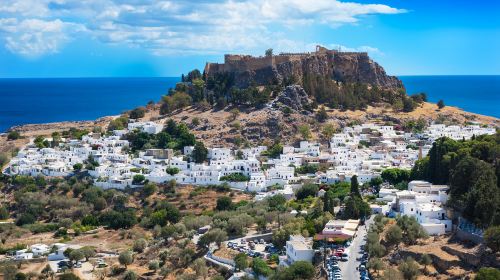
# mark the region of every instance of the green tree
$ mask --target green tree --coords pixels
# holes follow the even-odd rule
[[[132,264],[133,260],[133,256],[132,252],[128,251],[124,251],[120,253],[118,259],[120,264],[124,266],[125,268],[126,269],[128,265]]]
[[[229,120],[230,122],[235,121],[240,114],[240,113],[239,109],[235,108],[234,108],[230,111],[230,115]]]
[[[396,246],[401,242],[403,237],[401,228],[397,225],[392,225],[387,231],[385,235],[385,239],[388,244],[392,246],[396,245]]]
[[[123,280],[137,280],[137,275],[134,271],[128,270],[124,273]]]
[[[310,128],[311,127],[307,124],[303,124],[298,126],[298,130],[303,140],[309,140],[312,136]]]
[[[377,276],[379,275],[379,271],[384,269],[385,267],[384,263],[379,258],[373,257],[375,258],[372,258],[368,261],[367,266],[370,269],[374,270]]]
[[[0,220],[4,220],[9,218],[10,214],[9,216],[9,211],[5,208],[6,207],[2,205],[1,207],[0,205]]]
[[[328,212],[333,215],[335,215],[334,209],[336,205],[336,200],[335,202],[336,197],[333,191],[326,191],[323,197],[323,205],[324,207],[323,211]]]
[[[423,228],[417,221],[414,217],[410,217],[406,215],[403,215],[397,219],[397,225],[400,227],[403,232],[403,240],[406,244],[413,245],[415,244],[418,239],[422,238],[426,238],[429,236],[428,235]]]
[[[193,149],[191,156],[194,162],[198,163],[202,163],[207,160],[208,151],[206,147],[204,146],[203,142],[199,141],[195,143],[194,150]]]
[[[13,263],[7,263],[0,267],[0,270],[3,274],[4,279],[7,280],[13,280],[15,279],[15,275],[18,273],[18,269],[16,265]]]
[[[7,138],[9,140],[16,140],[20,138],[21,138],[21,136],[19,132],[13,130],[8,133]]]
[[[131,111],[130,110],[129,117],[132,119],[139,119],[144,117],[146,112],[146,108],[142,107],[137,107],[139,108],[136,108]]]
[[[283,151],[283,145],[282,145],[278,142],[279,143],[274,143],[272,146],[268,147],[267,151],[263,154],[268,156],[271,158],[278,158]]]
[[[500,250],[500,226],[493,226],[489,228],[484,232],[484,240],[486,245],[494,251],[492,252],[499,252]]]
[[[480,268],[475,278],[473,279],[478,280],[496,280],[500,279],[500,270],[496,268],[488,267],[482,267],[484,268]]]
[[[333,124],[328,123],[323,126],[322,133],[323,137],[327,140],[330,140],[334,134],[335,134],[336,130]]]
[[[201,258],[197,258],[193,263],[192,266],[196,273],[196,276],[203,279],[206,279],[208,275],[208,267],[207,267],[205,259]]]
[[[401,272],[397,270],[392,268],[388,268],[388,269],[384,271],[382,278],[384,280],[400,280],[404,279],[402,274]]]
[[[143,238],[138,238],[140,239],[135,240],[133,244],[133,249],[135,252],[142,253],[146,249],[147,245],[147,241]]]
[[[77,262],[85,258],[85,256],[83,252],[79,249],[71,251],[69,255],[69,259],[72,261]]]
[[[305,261],[298,261],[296,262],[295,262],[288,268],[289,272],[289,274],[293,277],[289,279],[313,279],[315,275],[315,269],[313,265],[309,262]]]
[[[73,169],[76,171],[80,171],[83,167],[83,164],[81,163],[77,163],[73,165]]]
[[[398,269],[403,275],[404,279],[409,280],[416,279],[416,278],[419,274],[420,273],[418,264],[417,263],[413,258],[409,257],[404,261],[399,264]]]
[[[443,100],[439,100],[437,104],[438,108],[441,109],[445,107],[445,104]]]
[[[149,270],[153,270],[155,273],[160,267],[160,265],[158,261],[154,260],[153,260],[149,262],[148,267]]]
[[[216,210],[223,211],[231,210],[233,207],[233,203],[231,198],[227,196],[222,196],[218,198],[216,204]]]
[[[267,49],[265,52],[265,56],[273,56],[273,49],[271,48]]]
[[[95,248],[94,248],[90,246],[85,246],[79,249],[82,253],[86,261],[89,261],[89,259],[96,256],[96,252]]]
[[[61,280],[80,280],[80,278],[74,274],[70,272],[66,272],[66,273],[59,275],[58,279]]]
[[[252,268],[255,274],[264,276],[268,276],[271,274],[271,270],[270,268],[264,260],[260,258],[254,258],[252,264]]]
[[[432,264],[432,258],[427,254],[423,254],[421,257],[420,263],[423,265],[424,265],[424,271],[427,271],[427,266]]]
[[[228,238],[227,235],[226,231],[223,230],[218,228],[216,228],[210,230],[206,233],[200,237],[198,244],[198,245],[203,246],[207,246],[211,243],[215,243],[219,245]]]
[[[145,176],[141,174],[137,174],[133,176],[132,184],[135,185],[140,185],[144,183],[145,181]]]
[[[248,266],[248,258],[246,254],[244,253],[238,253],[234,258],[235,265],[236,269],[241,270],[239,271],[246,269]]]
[[[320,107],[317,113],[316,112],[316,117],[319,122],[323,122],[327,120],[328,118],[328,114],[324,106],[320,106]]]
[[[357,175],[353,175],[351,178],[351,192],[350,190],[351,195],[355,195],[356,196],[361,197],[361,195],[359,189],[359,184],[357,179]]]
[[[411,171],[410,170],[394,168],[389,168],[382,171],[381,176],[383,180],[388,182],[393,185],[395,185],[402,182],[408,182],[409,180]]]
[[[302,200],[308,197],[315,197],[319,189],[317,185],[315,184],[305,184],[299,189],[298,189],[295,195],[298,200]]]
[[[273,210],[282,208],[286,203],[287,200],[286,200],[285,196],[281,194],[278,194],[267,198],[267,203],[268,201],[269,208]]]
[[[158,189],[156,184],[152,182],[147,182],[142,189],[144,196],[148,197],[154,194]]]

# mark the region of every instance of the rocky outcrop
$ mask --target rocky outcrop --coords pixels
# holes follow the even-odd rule
[[[283,105],[288,107],[294,110],[299,111],[305,110],[310,107],[311,101],[308,96],[308,95],[302,87],[298,85],[291,85],[286,87],[282,92],[280,92],[274,102],[273,102],[275,106],[279,106]]]
[[[234,85],[240,88],[245,88],[252,85],[269,85],[293,80],[297,83],[302,83],[304,75],[328,77],[341,83],[361,83],[386,89],[391,89],[396,90],[404,87],[402,83],[397,77],[387,75],[384,69],[370,58],[367,53],[357,52],[340,52],[332,50],[319,51],[294,57],[292,56],[285,59],[281,56],[276,57],[277,62],[259,67],[245,67],[245,63],[251,65],[252,58],[247,58],[238,68],[224,67],[223,63],[216,72],[223,71],[232,73],[234,76]],[[211,71],[208,75],[212,75],[215,71]],[[280,58],[285,61],[280,62]]]

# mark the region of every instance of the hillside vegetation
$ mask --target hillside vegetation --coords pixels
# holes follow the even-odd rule
[[[498,179],[500,175],[500,166],[499,162],[500,152],[500,132],[494,135],[482,135],[467,141],[457,141],[447,138],[440,138],[434,144],[427,157],[417,162],[412,171],[412,178],[427,180],[435,184],[448,184],[450,188],[450,198],[449,205],[462,213],[464,217],[481,227],[500,225],[500,187]]]

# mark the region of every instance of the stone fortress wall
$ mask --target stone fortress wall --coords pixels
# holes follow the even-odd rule
[[[206,75],[211,75],[215,73],[226,72],[236,72],[253,71],[267,67],[272,67],[283,63],[303,60],[312,56],[325,56],[329,55],[334,56],[339,54],[344,55],[368,56],[367,52],[344,52],[337,50],[330,50],[321,46],[316,46],[316,52],[292,53],[281,53],[277,55],[267,56],[261,56],[257,57],[249,55],[238,55],[226,54],[224,57],[224,63],[207,63],[204,70]]]

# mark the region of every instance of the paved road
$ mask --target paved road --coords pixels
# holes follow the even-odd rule
[[[349,258],[347,262],[339,262],[339,267],[340,265],[342,275],[342,279],[349,280],[353,280],[360,279],[360,275],[357,269],[360,265],[360,261],[356,260],[363,254],[360,254],[360,246],[365,244],[364,238],[367,234],[367,230],[373,220],[373,216],[368,220],[367,220],[364,226],[359,227],[356,235],[349,247]]]

